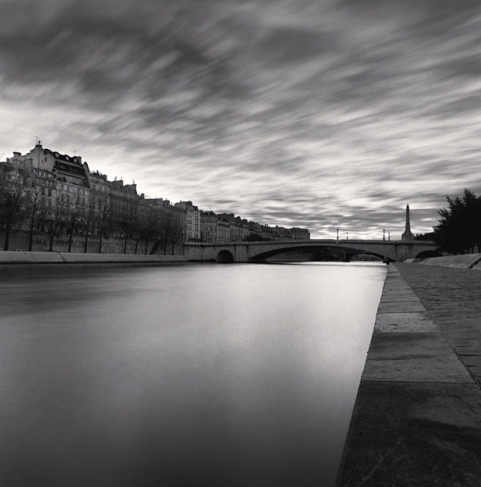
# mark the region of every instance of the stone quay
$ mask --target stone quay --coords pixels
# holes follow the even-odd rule
[[[15,251],[0,251],[0,265],[35,264],[128,264],[161,265],[186,264],[187,260],[185,257],[176,255],[165,255],[115,254],[81,253],[53,252],[37,252]]]
[[[368,354],[351,420],[336,484],[337,487],[411,487],[431,486],[442,487],[481,487],[481,275],[477,270],[414,264],[397,263],[389,265]]]

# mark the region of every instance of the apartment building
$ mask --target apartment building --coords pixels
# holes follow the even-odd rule
[[[182,201],[174,204],[175,207],[185,210],[186,212],[185,235],[186,241],[195,242],[200,242],[201,238],[201,227],[200,212],[197,206],[194,206],[191,201]]]
[[[200,211],[201,233],[201,241],[210,243],[217,241],[217,222],[218,218],[216,214],[212,211]]]
[[[172,206],[169,201],[162,198],[145,198],[143,194],[139,195],[135,184],[124,184],[123,179],[109,181],[106,175],[97,171],[91,172],[88,164],[78,155],[71,156],[44,148],[39,140],[33,149],[23,155],[19,152],[14,152],[12,157],[0,164],[3,176],[8,172],[11,179],[15,173],[28,181],[28,193],[36,192],[41,198],[46,211],[50,216],[61,207],[66,211],[74,207],[79,208],[84,216],[84,231],[92,235],[98,235],[99,221],[108,219],[109,235],[126,238],[135,226],[140,227],[152,210],[159,211],[174,240],[179,238],[187,242],[229,242],[244,241],[250,234],[260,239],[276,240],[289,238],[309,239],[310,235],[308,229],[276,227],[274,228],[244,219],[231,213],[217,214],[211,211],[201,211],[190,201],[181,201]],[[45,233],[48,229],[43,218],[43,223],[38,225],[37,231]]]

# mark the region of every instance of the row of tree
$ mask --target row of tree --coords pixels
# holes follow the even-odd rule
[[[184,235],[183,223],[176,214],[160,207],[146,207],[141,212],[137,206],[116,219],[107,200],[99,195],[92,194],[86,206],[79,197],[75,202],[69,201],[65,195],[61,193],[49,198],[42,194],[40,188],[28,186],[20,176],[8,178],[0,174],[0,227],[5,233],[3,250],[9,250],[11,231],[22,229],[28,231],[28,251],[32,250],[34,237],[40,227],[48,237],[49,251],[53,250],[56,239],[64,235],[68,236],[68,252],[71,251],[75,234],[83,240],[84,252],[87,252],[89,239],[94,236],[98,241],[98,252],[101,253],[104,240],[113,235],[120,235],[123,241],[123,253],[127,252],[128,244],[133,244],[135,252],[148,252],[149,244],[153,244],[152,252],[160,252],[159,246],[163,246],[164,254],[170,244],[173,253],[176,244],[183,241]]]

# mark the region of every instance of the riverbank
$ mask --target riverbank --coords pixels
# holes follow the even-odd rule
[[[165,265],[184,264],[188,262],[184,256],[174,255],[146,255],[124,254],[73,253],[57,252],[34,252],[12,251],[0,251],[0,265],[21,264],[109,264],[113,263],[130,264],[148,264]]]
[[[459,268],[397,263],[389,266],[372,338],[351,421],[336,485],[340,487],[369,486],[414,486],[435,485],[439,487],[480,487],[481,472],[481,281],[477,272]]]

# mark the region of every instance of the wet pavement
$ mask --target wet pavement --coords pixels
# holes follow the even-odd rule
[[[374,331],[355,405],[337,481],[337,487],[380,486],[406,486],[479,487],[481,483],[481,390],[480,386],[481,326],[481,274],[475,270],[422,266],[411,264],[390,265],[376,319]]]

